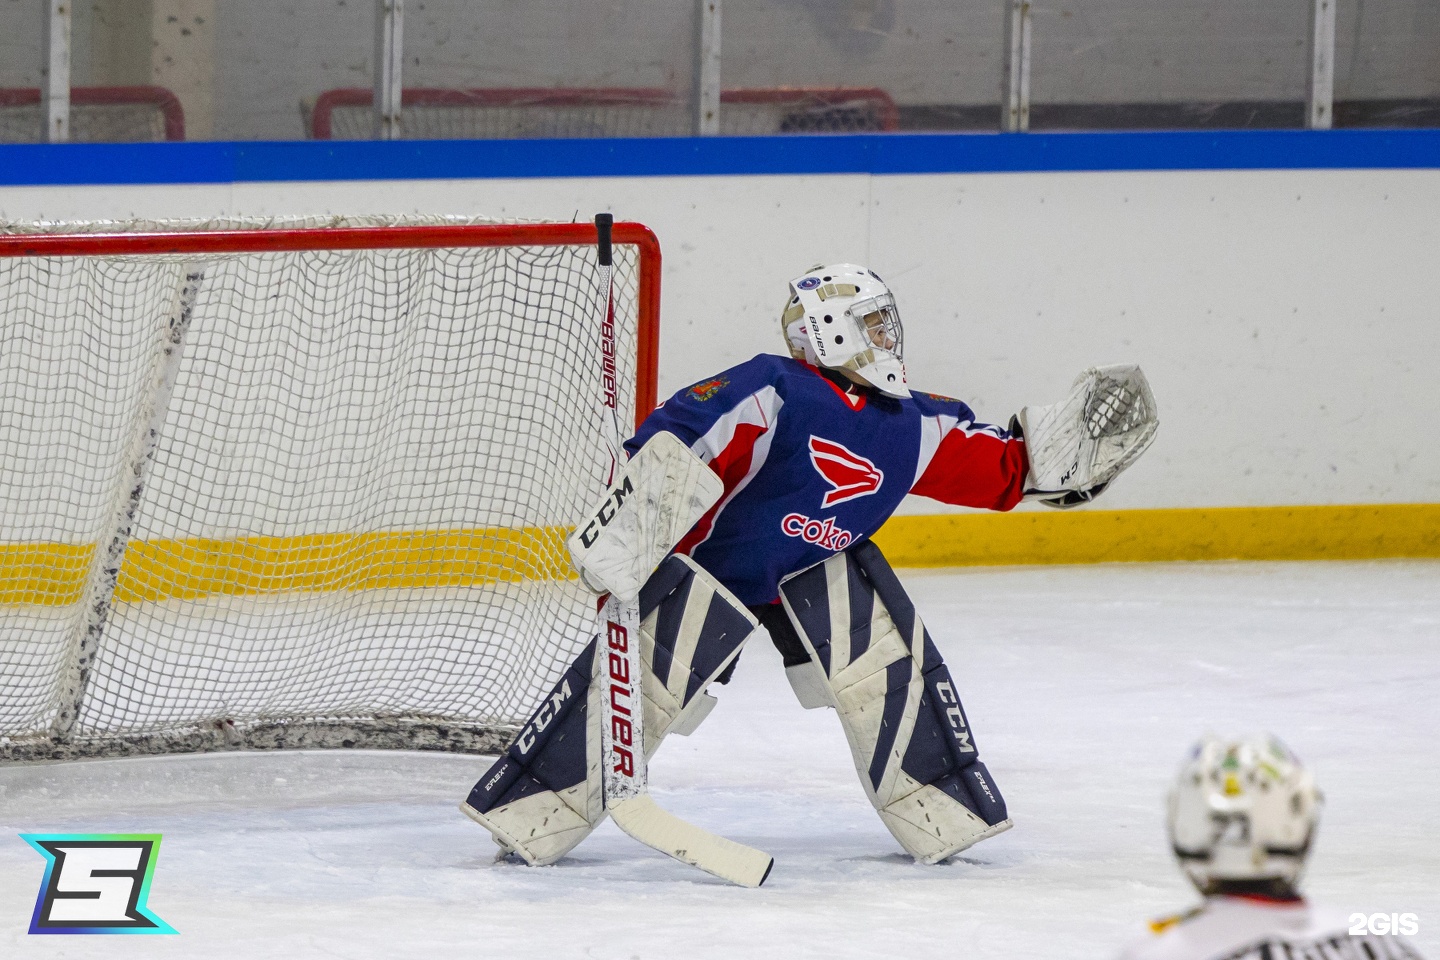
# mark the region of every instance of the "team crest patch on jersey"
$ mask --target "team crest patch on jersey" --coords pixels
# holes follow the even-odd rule
[[[729,385],[730,380],[722,376],[693,385],[688,391],[692,398],[700,402],[708,400]]]
[[[936,393],[924,392],[922,391],[923,395],[937,401],[945,403],[959,403],[960,401],[954,398]]]
[[[810,458],[813,466],[833,489],[825,494],[822,504],[826,508],[854,499],[876,493],[883,482],[883,472],[871,461],[855,453],[837,442],[811,435],[809,442]]]

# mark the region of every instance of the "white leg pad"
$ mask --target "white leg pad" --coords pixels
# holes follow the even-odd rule
[[[588,835],[605,817],[601,768],[601,695],[608,685],[599,681],[609,659],[592,644],[557,684],[511,746],[476,785],[460,808],[466,815],[487,828],[501,844],[534,865],[554,863]],[[652,756],[669,733],[692,733],[712,710],[716,700],[706,692],[708,685],[729,666],[757,625],[754,618],[726,589],[686,556],[667,559],[641,593],[641,652],[645,665],[642,681],[646,756]],[[683,835],[658,816],[633,817],[636,830],[660,829],[663,836]]]
[[[591,832],[603,814],[594,823],[577,813],[573,804],[584,804],[577,788],[560,792],[548,791],[528,796],[483,814],[467,805],[462,805],[461,810],[469,817],[487,828],[504,847],[522,857],[527,863],[537,866],[547,865],[558,860]]]
[[[923,863],[935,863],[1011,826],[1002,797],[981,761],[953,680],[897,578],[873,543],[866,542],[781,582],[781,596],[787,613],[811,659],[808,678],[795,667],[788,671],[803,683],[812,678],[826,702],[835,707],[852,752],[858,775],[880,817],[905,850]],[[808,685],[805,694],[792,678],[802,702],[817,695]]]

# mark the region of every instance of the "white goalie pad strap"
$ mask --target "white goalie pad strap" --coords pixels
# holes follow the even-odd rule
[[[1004,802],[978,755],[972,733],[949,674],[922,623],[877,548],[868,541],[781,582],[781,594],[787,613],[812,660],[808,673],[791,679],[803,702],[814,697],[816,684],[840,718],[860,779],[883,822],[908,853],[924,863],[935,863],[1011,826]]]
[[[707,693],[699,693],[686,708],[676,715],[667,732],[681,736],[691,736],[709,715],[718,702],[717,698]]]
[[[581,842],[605,817],[601,763],[601,698],[608,689],[609,657],[604,645],[590,644],[521,731],[515,742],[478,782],[460,809],[488,829],[505,851],[515,853],[534,866],[554,863]],[[713,680],[731,664],[757,626],[754,617],[733,595],[688,556],[668,557],[639,593],[646,757],[653,756],[669,733],[689,734],[707,717],[717,700],[706,692]]]
[[[787,679],[802,708],[809,710],[833,707],[831,691],[828,680],[813,659],[809,662],[785,667]]]
[[[626,464],[602,500],[577,524],[567,543],[573,561],[586,584],[599,592],[609,592],[623,603],[634,599],[652,572],[678,542],[723,495],[723,482],[710,468],[674,435],[664,431],[656,433]]]
[[[1018,415],[1030,462],[1026,498],[1072,505],[1094,496],[1140,456],[1154,439],[1158,423],[1156,403],[1144,374],[1137,365],[1117,365],[1087,369],[1076,379],[1067,398],[1056,405],[1024,407]]]

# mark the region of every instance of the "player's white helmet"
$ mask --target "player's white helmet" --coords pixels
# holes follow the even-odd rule
[[[1280,879],[1293,886],[1298,880],[1310,848],[1322,800],[1309,771],[1287,747],[1272,735],[1259,734],[1231,740],[1208,735],[1196,745],[1183,765],[1168,800],[1168,825],[1172,846],[1186,874],[1202,893],[1211,892],[1217,881]]]
[[[793,356],[819,366],[841,370],[851,377],[898,398],[910,396],[903,363],[903,330],[894,298],[887,286],[873,271],[858,265],[844,263],[816,266],[790,282],[790,295],[782,316],[782,329]]]

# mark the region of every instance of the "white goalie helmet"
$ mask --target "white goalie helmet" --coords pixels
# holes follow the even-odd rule
[[[840,370],[848,376],[894,397],[910,397],[903,362],[903,330],[894,298],[887,286],[874,272],[857,264],[818,265],[790,282],[790,295],[782,315],[782,329],[793,356],[819,366]]]
[[[1280,879],[1293,886],[1302,872],[1318,820],[1322,799],[1311,774],[1288,748],[1272,735],[1259,734],[1231,740],[1208,735],[1196,745],[1183,765],[1168,801],[1168,827],[1173,850],[1186,874],[1202,893],[1210,893],[1217,881]]]

